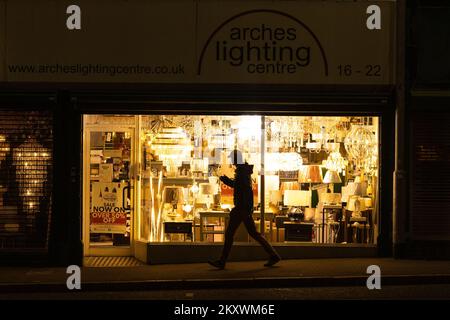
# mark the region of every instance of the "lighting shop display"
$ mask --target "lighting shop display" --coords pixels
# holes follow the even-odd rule
[[[163,165],[167,168],[167,174],[170,176],[177,176],[178,168],[182,166],[182,161],[190,158],[190,153],[192,149],[189,138],[181,127],[171,126],[163,126],[151,140],[149,143],[152,151],[157,155],[158,159],[163,161]]]
[[[141,207],[149,217],[141,220],[150,223],[142,237],[149,241],[164,241],[163,226],[164,221],[179,222],[192,222],[194,233],[200,228],[200,212],[211,215],[202,222],[210,228],[216,228],[218,223],[222,223],[233,206],[233,189],[220,182],[219,177],[224,174],[233,180],[235,171],[228,158],[230,151],[236,148],[242,152],[246,162],[254,166],[252,178],[255,217],[268,213],[264,217],[265,223],[275,223],[274,216],[288,214],[293,223],[321,223],[315,217],[324,204],[340,206],[342,202],[347,202],[345,208],[354,209],[355,215],[371,201],[377,201],[376,196],[365,197],[367,185],[377,189],[376,181],[370,178],[378,168],[378,159],[376,151],[378,144],[378,121],[371,121],[369,126],[359,117],[342,117],[258,116],[202,115],[180,116],[175,115],[155,116],[141,116],[142,149],[144,153],[140,159],[150,159],[142,169],[141,189]],[[360,197],[364,204],[354,205],[354,196]],[[343,194],[334,192],[334,184],[339,184]],[[220,215],[222,220],[214,218],[214,214]],[[200,237],[194,236],[194,241],[199,241]],[[152,170],[158,165],[163,169]],[[350,197],[353,202],[348,204]]]

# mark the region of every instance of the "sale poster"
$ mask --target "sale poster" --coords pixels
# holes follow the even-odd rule
[[[127,219],[127,212],[124,207],[123,190],[126,184],[120,183],[112,183],[94,182],[92,185],[92,197],[90,217],[90,229],[91,233],[109,233],[124,234],[126,233]]]

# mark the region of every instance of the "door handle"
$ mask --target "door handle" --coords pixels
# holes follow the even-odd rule
[[[126,210],[130,210],[131,207],[130,206],[126,204],[126,201],[129,197],[129,192],[130,188],[131,187],[127,186],[123,188],[122,193],[122,207]],[[128,191],[127,193],[125,192]]]

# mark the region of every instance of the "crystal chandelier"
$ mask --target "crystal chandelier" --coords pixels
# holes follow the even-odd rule
[[[357,167],[364,170],[364,161],[374,156],[373,152],[376,146],[376,141],[375,136],[372,132],[365,128],[361,126],[356,126],[348,133],[344,141],[345,148],[349,155],[354,160]]]
[[[329,170],[333,171],[337,171],[338,173],[342,173],[342,172],[346,167],[348,165],[348,161],[342,157],[342,156],[339,151],[335,151],[331,152],[326,161],[325,159],[323,165]]]

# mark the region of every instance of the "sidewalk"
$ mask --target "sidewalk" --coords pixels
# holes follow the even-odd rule
[[[381,269],[381,277],[382,285],[432,284],[450,283],[450,261],[399,260],[374,258],[354,259],[320,259],[286,260],[280,262],[276,267],[268,268],[263,266],[264,261],[240,262],[230,262],[225,270],[216,270],[205,263],[196,264],[149,265],[134,267],[108,267],[82,268],[82,290],[91,291],[144,290],[202,288],[226,288],[237,287],[241,288],[258,287],[292,287],[341,286],[365,286],[369,275],[366,271],[369,265],[378,265]],[[68,276],[65,268],[32,268],[2,267],[0,271],[0,292],[54,292],[67,291],[66,282]]]

